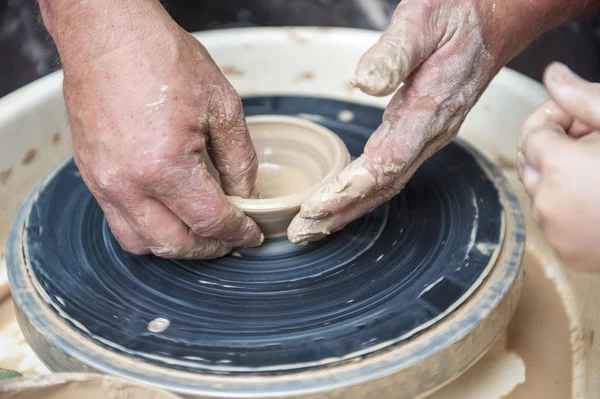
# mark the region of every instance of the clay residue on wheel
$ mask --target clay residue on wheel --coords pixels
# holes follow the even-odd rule
[[[33,161],[37,155],[38,150],[35,148],[31,148],[24,154],[22,159],[21,162],[23,165],[27,165]]]
[[[8,169],[4,169],[0,170],[0,184],[6,184],[6,183],[11,175],[12,173],[12,168],[6,168]]]
[[[516,160],[508,157],[502,153],[498,153],[495,159],[495,164],[501,169],[515,169],[516,167]]]
[[[536,256],[527,252],[524,262],[526,274],[521,299],[508,329],[507,350],[517,352],[524,360],[526,367],[527,378],[525,382],[517,386],[505,399],[520,399],[531,398],[562,399],[571,397],[572,389],[572,361],[570,339],[570,322],[568,318],[562,301],[556,290],[556,286],[544,275],[543,268]]]
[[[90,374],[55,374],[53,375],[22,378],[9,381],[0,386],[0,396],[4,399],[109,399],[178,399],[178,396],[150,387],[140,386],[117,378]]]
[[[315,78],[315,74],[311,71],[304,71],[296,75],[292,80],[292,82],[297,83],[304,81],[309,81],[314,79]]]
[[[572,382],[572,360],[569,339],[570,322],[560,296],[552,282],[544,276],[543,268],[535,254],[527,252],[523,261],[524,273],[522,293],[514,315],[506,331],[488,354],[458,379],[428,398],[435,399],[525,399],[533,398],[556,399],[571,398]]]
[[[246,72],[240,68],[234,65],[225,65],[220,67],[220,68],[222,72],[225,76],[244,76]]]

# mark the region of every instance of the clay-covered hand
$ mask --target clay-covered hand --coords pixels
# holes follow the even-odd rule
[[[88,43],[84,43],[75,32],[69,38],[73,43],[67,43],[64,34],[74,27],[49,22],[60,52],[64,70],[64,90],[73,138],[75,160],[85,182],[102,208],[114,234],[124,249],[136,254],[151,253],[162,257],[189,258],[212,258],[226,255],[234,247],[257,246],[262,242],[262,235],[257,225],[240,210],[229,203],[225,194],[250,197],[257,171],[257,158],[248,133],[240,98],[201,44],[172,21],[159,2],[142,0],[119,2],[110,0],[112,8],[129,7],[134,3],[138,8],[111,15],[110,23],[103,21],[108,30],[94,42],[95,21],[89,21]],[[223,189],[209,174],[200,156],[206,148],[220,176]],[[94,0],[73,5],[83,16],[88,4],[103,8],[105,3]],[[66,11],[54,10],[47,4],[46,14]]]
[[[600,84],[587,82],[576,75],[562,64],[552,64],[544,73],[544,82],[551,95],[551,99],[538,108],[525,122],[520,142],[517,162],[520,178],[533,201],[533,215],[544,231],[548,239],[568,266],[587,271],[600,271],[600,89]]]
[[[508,60],[522,49],[538,34],[559,22],[558,13],[569,14],[556,7],[553,14],[547,11],[558,3],[568,8],[568,0],[552,0],[541,5],[519,0],[506,1],[454,0],[404,0],[398,7],[389,26],[378,41],[361,59],[355,74],[355,84],[366,93],[377,96],[387,95],[396,92],[385,111],[382,123],[369,140],[362,155],[348,166],[333,183],[313,195],[303,204],[299,214],[288,228],[288,236],[293,243],[304,243],[318,239],[341,228],[399,193],[423,161],[450,142],[456,135],[468,112],[475,103],[492,78]]]

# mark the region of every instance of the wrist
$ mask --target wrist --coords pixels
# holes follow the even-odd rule
[[[501,67],[526,48],[531,42],[544,33],[564,23],[594,12],[600,9],[600,1],[568,0],[541,0],[537,1],[525,0],[500,1],[495,0],[476,1],[486,45],[490,54],[494,57],[497,64]]]
[[[171,30],[177,27],[175,23],[157,0],[88,0],[84,2],[79,0],[39,0],[42,16],[47,29],[56,44],[63,66],[79,64],[116,51],[140,40],[150,38],[157,35],[164,34],[165,29]]]

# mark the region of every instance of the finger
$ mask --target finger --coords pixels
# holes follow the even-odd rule
[[[377,188],[378,184],[373,171],[370,165],[370,160],[366,154],[364,154],[352,162],[337,176],[335,180],[312,195],[302,204],[301,209],[299,213],[301,217],[308,219],[321,219],[330,214],[340,213],[349,205],[364,198]]]
[[[345,168],[334,182],[312,195],[301,207],[300,216],[309,219],[320,219],[327,215],[346,212],[346,208],[350,207],[373,193],[381,191],[398,193],[422,163],[426,159],[450,141],[455,130],[449,123],[440,123],[444,130],[442,134],[431,124],[443,120],[436,118],[436,105],[423,104],[423,98],[412,85],[421,85],[428,75],[422,71],[408,81],[405,89],[399,91],[394,95],[384,113],[383,122],[371,136],[366,144],[364,154]]]
[[[227,84],[226,88],[221,87],[217,89],[217,96],[209,118],[209,141],[208,152],[215,167],[219,173],[223,190],[226,194],[246,198],[251,197],[256,178],[258,166],[257,158],[246,123],[240,98],[233,88]]]
[[[329,214],[320,219],[308,218],[303,218],[300,214],[295,217],[288,228],[288,237],[289,241],[295,244],[304,244],[321,239],[330,234],[340,230],[348,224],[358,218],[368,213],[391,198],[391,192],[387,192],[387,195],[376,193],[371,193],[371,196],[360,201],[347,206],[343,212]]]
[[[522,131],[526,131],[551,122],[560,126],[571,136],[577,138],[582,137],[593,132],[593,128],[566,112],[552,99],[547,101],[535,110],[527,119],[523,125]]]
[[[579,120],[574,120],[573,124],[568,128],[567,133],[572,137],[577,138],[581,138],[590,134],[597,130]]]
[[[545,71],[543,80],[552,97],[558,106],[566,112],[584,124],[596,128],[600,128],[600,114],[597,109],[600,109],[600,84],[589,82],[579,77],[563,64],[557,63],[553,63]]]
[[[103,211],[113,235],[125,251],[138,255],[149,254],[151,252],[146,243],[146,240],[132,228],[129,222],[121,213],[117,208],[108,202],[103,200],[99,196],[98,202]]]
[[[133,213],[129,217],[133,225],[144,238],[148,248],[154,255],[165,258],[192,259],[211,259],[224,256],[231,251],[231,247],[216,239],[197,236],[178,216],[158,200],[152,198],[148,198],[136,207],[130,207]]]
[[[155,196],[180,218],[197,236],[217,239],[230,246],[237,247],[249,247],[261,245],[264,237],[255,222],[244,214],[241,210],[230,203],[216,181],[210,175],[202,162],[194,166],[175,168],[167,172],[169,179],[166,184],[155,190]]]
[[[520,178],[526,190],[530,197],[535,198],[537,190],[540,184],[541,180],[541,175],[538,170],[536,170],[532,165],[526,164],[519,175]]]
[[[566,131],[571,127],[574,121],[574,117],[567,113],[561,108],[556,103],[554,100],[550,99],[537,108],[526,120],[522,127],[521,131],[527,131],[545,124],[552,122],[562,127]]]
[[[525,162],[543,174],[544,170],[550,162],[558,158],[565,147],[575,141],[567,135],[561,127],[553,123],[546,123],[548,124],[524,132],[521,136],[519,144],[519,148],[525,159]]]
[[[593,131],[593,132],[577,140],[577,144],[579,144],[585,146],[589,151],[593,151],[596,154],[600,145],[600,132],[598,131]]]
[[[431,17],[431,11],[426,4],[419,2],[403,2],[398,5],[391,22],[376,44],[372,47],[362,56],[355,73],[355,85],[368,94],[376,96],[385,96],[395,91],[399,86],[410,74],[416,68],[433,53],[438,43],[432,28],[428,29],[432,25],[428,23]]]

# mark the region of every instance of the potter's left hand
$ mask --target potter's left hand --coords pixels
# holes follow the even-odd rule
[[[403,83],[390,102],[384,114],[382,124],[373,134],[366,145],[363,155],[349,165],[333,183],[312,195],[303,205],[300,212],[288,229],[288,238],[295,243],[304,243],[318,239],[340,228],[398,194],[420,165],[435,152],[445,146],[455,137],[462,122],[489,82],[505,63],[542,32],[580,14],[588,12],[592,2],[573,2],[569,0],[548,0],[541,2],[517,0],[404,0],[398,7],[389,26],[380,39],[361,59],[355,75],[356,85],[365,93],[381,96],[391,94]]]
[[[519,176],[533,202],[533,215],[544,231],[548,239],[568,266],[587,271],[600,271],[600,90],[600,84],[587,82],[574,74],[563,65],[553,64],[545,71],[544,82],[552,98],[537,109],[525,122],[519,146],[518,162]]]

